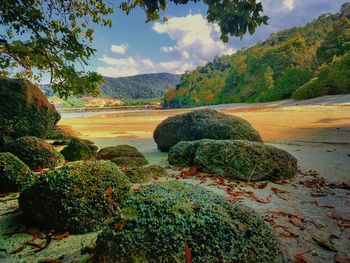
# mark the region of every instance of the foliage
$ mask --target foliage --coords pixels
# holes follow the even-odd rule
[[[38,181],[20,194],[19,203],[24,215],[38,223],[58,231],[68,231],[72,233],[82,233],[99,230],[103,227],[106,221],[110,219],[119,208],[121,202],[127,198],[130,188],[130,182],[114,163],[102,161],[86,161],[84,162],[74,162],[50,172],[42,174]]]
[[[2,137],[7,137],[6,141],[24,136],[34,136],[44,138],[48,133],[60,119],[60,115],[56,110],[54,106],[50,104],[45,96],[37,86],[28,81],[24,80],[2,79],[0,77],[0,142]]]
[[[123,204],[123,208],[116,216],[110,226],[99,234],[97,241],[96,253],[101,262],[171,262],[189,262],[190,257],[193,262],[240,262],[244,263],[251,262],[272,263],[283,262],[280,246],[273,232],[261,218],[258,214],[251,209],[242,205],[225,201],[220,197],[202,188],[178,182],[169,182],[160,184],[154,184],[140,190],[134,194]]]
[[[130,168],[124,171],[125,175],[127,176],[131,183],[145,183],[150,181],[158,177],[163,177],[167,175],[166,171],[162,166],[156,165],[150,165],[150,166]]]
[[[92,142],[88,141],[81,140],[74,138],[73,138],[66,147],[62,149],[60,153],[62,154],[67,161],[68,161],[89,160],[95,158],[97,154],[97,146],[95,146]]]
[[[7,76],[11,75],[15,77],[39,80],[44,73],[49,72],[51,76],[51,82],[53,89],[60,97],[95,92],[103,80],[102,76],[94,72],[87,71],[84,67],[88,65],[89,59],[95,54],[95,50],[91,47],[95,25],[111,26],[111,21],[108,17],[113,11],[112,4],[103,0],[89,0],[85,1],[75,0],[70,1],[42,0],[1,0],[0,5],[0,24],[4,30],[0,37],[0,76]],[[227,42],[230,35],[242,37],[248,31],[252,34],[259,25],[267,23],[267,17],[260,15],[263,11],[262,4],[254,0],[226,1],[222,2],[210,0],[203,1],[208,7],[208,14],[207,18],[209,22],[218,22],[222,34],[221,39]],[[144,10],[147,16],[146,21],[156,20],[160,18],[159,12],[167,7],[168,1],[153,0],[149,1],[142,0],[140,1],[122,1],[119,8],[127,14],[133,9],[140,7]],[[169,0],[176,4],[186,4],[190,2],[197,2],[197,0]]]
[[[23,163],[20,159],[11,153],[6,152],[4,153],[0,153],[0,192],[12,192],[22,190],[32,184],[36,180],[36,176],[32,172],[28,166]]]
[[[349,37],[350,21],[347,15],[349,6],[344,4],[340,13],[323,15],[303,27],[297,27],[272,34],[263,42],[248,48],[243,48],[232,55],[227,55],[217,58],[203,66],[201,66],[190,72],[186,72],[181,79],[181,83],[167,92],[163,100],[163,107],[186,107],[199,106],[222,103],[272,101],[290,98],[293,92],[316,76],[319,69],[324,62],[331,63],[334,56],[341,56],[350,50]]]
[[[20,159],[33,170],[38,169],[49,168],[53,168],[60,165],[64,163],[64,157],[59,153],[55,150],[53,146],[41,139],[31,136],[26,136],[14,140],[5,146],[3,151],[9,152],[15,155]]]
[[[202,140],[193,142],[183,141],[171,148],[169,155],[169,163],[173,165],[177,165],[196,166],[200,171],[220,175],[226,178],[235,179],[246,181],[258,181],[265,180],[276,181],[282,179],[293,177],[297,171],[297,160],[287,152],[269,145],[265,145],[261,143],[241,140]]]
[[[100,90],[102,95],[112,98],[115,98],[125,100],[129,100],[149,98],[159,97],[164,95],[165,91],[169,86],[173,86],[178,84],[180,79],[179,75],[167,73],[157,73],[153,74],[144,74],[133,76],[127,77],[113,78],[105,77],[105,83],[101,86]]]
[[[299,100],[304,99],[308,99],[326,95],[345,94],[350,93],[350,53],[348,53],[342,57],[335,58],[333,62],[325,65],[321,66],[319,70],[316,74],[314,78],[304,85],[298,88],[293,94],[293,98]]]
[[[258,132],[246,121],[238,117],[220,113],[214,110],[207,109],[203,110],[197,110],[187,113],[176,115],[168,118],[158,125],[155,130],[153,136],[158,148],[162,151],[168,151],[174,145],[180,141],[184,140],[188,141],[204,139],[214,139],[218,140],[227,139],[244,139],[254,141],[261,141],[261,138]]]

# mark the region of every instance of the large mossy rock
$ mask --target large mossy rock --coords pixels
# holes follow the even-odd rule
[[[28,188],[20,194],[19,201],[20,207],[25,215],[36,222],[59,231],[68,231],[72,233],[82,233],[99,230],[105,223],[119,208],[121,202],[125,200],[129,194],[130,184],[125,175],[119,170],[118,166],[111,162],[101,161],[82,161],[80,162],[74,162],[50,172],[43,174],[34,185]]]
[[[245,120],[241,118],[217,112],[217,111],[209,109],[202,110],[197,110],[187,113],[174,116],[168,118],[158,125],[154,132],[153,136],[159,150],[164,151],[169,151],[172,146],[181,141],[191,141],[203,139],[226,140],[224,139],[238,140],[261,141],[261,138],[258,132]]]
[[[261,143],[242,140],[202,140],[191,142],[182,141],[171,148],[168,159],[170,164],[174,165],[189,166],[195,166],[202,172],[217,174],[230,179],[237,179],[245,181],[255,181],[266,180],[275,181],[293,177],[297,171],[297,160],[289,153],[281,149]]]
[[[97,159],[108,160],[109,160],[113,162],[122,167],[138,167],[143,166],[148,164],[148,162],[143,154],[136,149],[135,147],[128,145],[119,145],[115,146],[112,146],[103,148],[99,150],[97,155]]]
[[[0,192],[15,192],[23,189],[29,186],[35,182],[36,176],[32,172],[29,167],[25,164],[17,157],[10,153],[6,152],[4,153],[0,153]]]
[[[33,136],[41,138],[45,138],[46,135],[60,119],[60,115],[52,104],[50,104],[44,94],[37,85],[32,84],[30,81],[13,79],[0,78],[0,141],[7,142],[10,140],[25,136]]]
[[[59,153],[55,150],[53,146],[41,139],[31,136],[26,136],[17,139],[8,144],[4,147],[4,151],[10,152],[15,155],[20,159],[33,170],[38,169],[49,168],[53,168],[60,165],[64,164],[64,157]]]
[[[186,262],[186,250],[191,252],[192,262],[233,262],[248,263],[252,262],[267,263],[283,262],[280,246],[273,232],[260,216],[251,209],[242,205],[225,201],[220,197],[204,189],[178,182],[170,182],[161,184],[154,184],[140,190],[134,194],[124,203],[121,211],[116,216],[110,226],[100,233],[97,240],[96,253],[101,262],[146,262],[181,263]]]
[[[67,161],[68,161],[89,160],[95,158],[97,154],[97,146],[95,146],[92,142],[85,140],[73,139],[69,142],[68,146],[63,149],[62,149],[60,153],[64,156]]]

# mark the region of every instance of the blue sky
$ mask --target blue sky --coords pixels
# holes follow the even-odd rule
[[[220,34],[218,26],[206,22],[206,6],[201,3],[175,6],[171,4],[164,13],[169,19],[168,23],[157,22],[145,23],[145,14],[140,10],[135,10],[127,16],[117,9],[111,17],[113,22],[113,28],[96,28],[94,46],[97,50],[96,56],[91,61],[90,69],[96,70],[103,75],[114,77],[127,76],[145,73],[161,72],[182,73],[186,70],[192,69],[199,65],[203,65],[217,56],[234,53],[239,47],[252,45],[258,41],[262,41],[270,34],[277,31],[295,26],[301,26],[314,19],[323,13],[336,13],[347,0],[262,0],[264,7],[264,13],[270,17],[269,25],[260,27],[253,36],[247,35],[241,41],[233,37],[228,44],[222,43],[219,38]]]

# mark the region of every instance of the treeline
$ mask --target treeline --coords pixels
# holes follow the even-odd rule
[[[350,3],[345,3],[338,14],[325,14],[303,27],[297,27],[272,34],[267,40],[249,48],[243,48],[234,54],[217,58],[213,61],[190,72],[186,72],[181,78],[181,83],[174,88],[169,88],[164,97],[163,103],[164,107],[179,107],[198,106],[222,103],[245,102],[257,102],[272,101],[290,98],[299,99],[306,99],[331,94],[350,93]]]
[[[126,100],[144,99],[162,97],[169,86],[174,86],[180,83],[180,75],[173,74],[167,73],[155,73],[153,74],[143,74],[134,76],[126,77],[113,78],[109,77],[104,77],[105,83],[100,87],[100,91],[101,95],[107,97],[117,99]],[[55,95],[53,91],[49,85],[41,85],[41,89],[45,94],[46,96],[51,97]]]

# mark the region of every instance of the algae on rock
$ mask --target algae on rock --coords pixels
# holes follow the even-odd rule
[[[251,209],[242,205],[225,201],[220,197],[200,187],[178,182],[159,183],[153,184],[141,189],[124,202],[123,206],[109,226],[100,233],[97,240],[96,255],[101,263],[104,259],[108,262],[162,262],[167,263],[186,262],[186,249],[190,250],[193,262],[233,262],[248,263],[252,262],[267,263],[281,263],[283,257],[279,243],[274,233],[258,214]]]
[[[33,185],[21,192],[19,199],[20,207],[26,217],[40,224],[54,229],[58,231],[68,231],[72,233],[84,233],[101,229],[105,224],[115,213],[119,209],[120,205],[128,196],[131,185],[129,181],[114,163],[107,161],[81,161],[79,162],[74,162],[50,172],[44,173]]]
[[[276,181],[282,179],[292,178],[297,172],[297,161],[292,155],[285,151],[272,146],[261,143],[241,140],[201,140],[190,142],[182,141],[171,148],[169,155],[169,163],[173,165],[195,166],[202,172],[217,174],[230,179],[237,179],[245,181],[256,181],[265,180]]]
[[[237,140],[262,141],[258,132],[244,119],[234,116],[222,113],[209,109],[202,110],[195,110],[191,112],[173,116],[168,118],[158,125],[154,132],[153,136],[159,150],[167,152],[172,146],[181,141],[191,141],[203,139],[226,140]]]
[[[36,176],[32,172],[29,167],[25,164],[17,157],[10,153],[6,152],[4,153],[0,153],[0,192],[16,192],[25,188],[29,186],[35,182]]]
[[[53,168],[60,165],[64,164],[64,157],[59,153],[55,150],[53,146],[41,139],[31,136],[25,136],[12,141],[4,147],[2,151],[9,152],[15,155],[20,159],[33,170],[38,169],[49,168]]]
[[[97,159],[109,160],[115,163],[120,166],[125,167],[138,167],[143,166],[148,164],[148,162],[143,154],[136,149],[135,147],[127,145],[118,145],[116,146],[112,146],[103,148],[99,150],[97,155]]]

